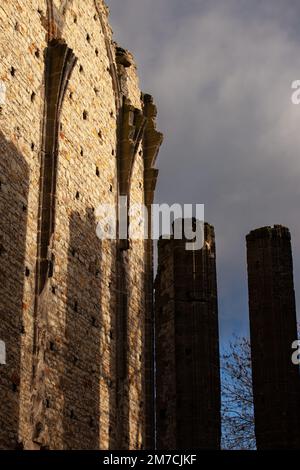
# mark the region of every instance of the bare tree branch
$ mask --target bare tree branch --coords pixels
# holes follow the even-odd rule
[[[254,427],[254,418],[251,369],[251,355],[250,342],[247,338],[235,336],[230,343],[227,351],[222,354],[221,359],[222,389],[222,420],[223,424],[222,435],[222,448],[230,450],[252,450],[256,449],[256,445]]]

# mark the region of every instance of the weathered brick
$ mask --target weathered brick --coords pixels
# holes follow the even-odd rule
[[[131,240],[124,252],[120,241],[99,240],[96,235],[96,209],[101,204],[111,204],[117,213],[121,165],[128,157],[122,150],[118,138],[121,132],[118,117],[123,111],[123,100],[127,100],[145,119],[138,147],[134,151],[127,195],[132,203],[145,203],[146,188],[144,183],[146,167],[145,133],[147,127],[155,128],[155,117],[147,115],[138,82],[135,64],[131,54],[125,51],[130,60],[120,63],[108,19],[108,10],[102,0],[47,1],[35,0],[28,2],[3,0],[0,7],[0,80],[6,87],[6,101],[1,107],[0,209],[1,213],[0,244],[0,281],[1,309],[0,338],[7,344],[7,365],[1,366],[0,448],[11,449],[22,446],[26,448],[76,449],[129,447],[133,449],[147,446],[152,439],[146,439],[146,421],[151,418],[151,410],[145,411],[145,385],[148,381],[144,367],[152,353],[151,345],[145,342],[148,332],[144,319],[152,316],[152,304],[148,296],[152,289],[152,243]],[[124,350],[126,350],[126,365],[121,378],[118,374]],[[124,273],[126,278],[120,296],[120,283]]]

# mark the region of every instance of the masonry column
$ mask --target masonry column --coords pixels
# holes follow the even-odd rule
[[[291,362],[292,344],[297,338],[296,314],[291,243],[291,237],[288,228],[276,225],[272,227],[264,227],[253,231],[246,237],[247,243],[247,251],[250,321],[253,385],[255,417],[255,430],[258,449],[273,449],[300,448],[300,421],[299,368]]]
[[[197,251],[186,251],[186,240],[161,239],[158,244],[158,274],[156,282],[156,403],[157,449],[182,449],[186,448],[205,449],[218,449],[220,445],[220,381],[217,292],[216,271],[215,244],[214,228],[205,223],[205,238],[204,247]]]

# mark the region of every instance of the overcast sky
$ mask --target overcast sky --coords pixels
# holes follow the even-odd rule
[[[157,202],[205,203],[206,220],[215,226],[217,241],[217,257],[221,338],[224,344],[233,332],[243,333],[248,331],[248,313],[245,236],[250,230],[264,225],[283,224],[288,226],[292,233],[297,301],[300,306],[300,219],[299,215],[300,187],[300,107],[291,103],[291,83],[300,77],[300,0],[106,0],[111,12],[111,22],[117,42],[135,54],[143,91],[154,95],[159,111],[159,128],[164,132],[165,140],[158,161],[160,172],[156,198]]]

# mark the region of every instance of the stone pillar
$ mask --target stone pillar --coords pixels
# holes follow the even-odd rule
[[[299,368],[291,362],[292,344],[297,338],[296,313],[293,277],[293,268],[290,231],[285,227],[276,225],[272,227],[264,227],[250,232],[246,238],[247,242],[247,249],[249,300],[253,382],[255,418],[255,430],[258,449],[273,449],[300,448],[300,421]]]
[[[205,240],[203,248],[197,251],[185,251],[186,240],[160,239],[158,246],[158,273],[156,281],[155,331],[156,341],[156,403],[157,449],[182,449],[186,448],[205,449],[218,449],[220,445],[220,380],[218,318],[215,241],[214,228],[205,223]]]

